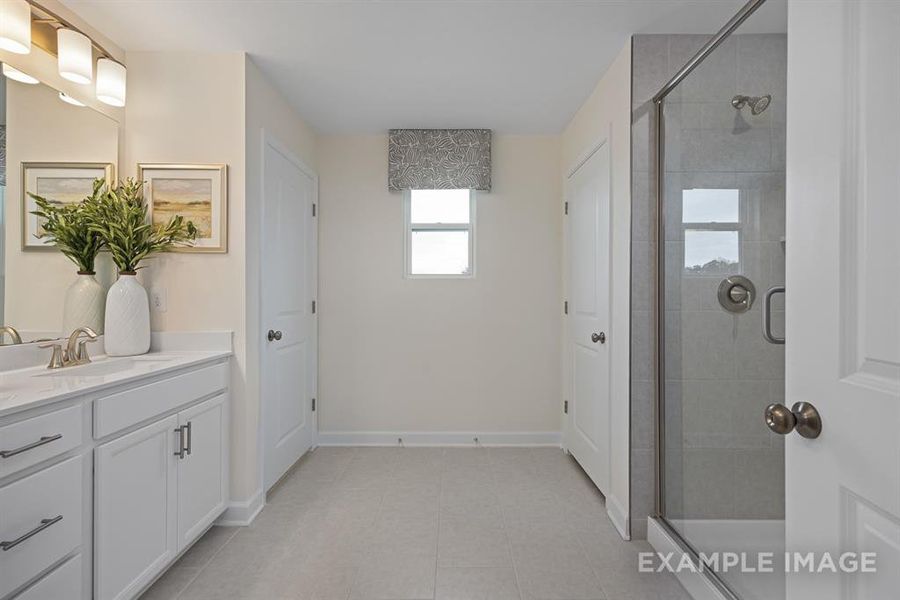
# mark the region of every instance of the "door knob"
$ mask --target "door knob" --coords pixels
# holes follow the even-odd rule
[[[822,428],[822,420],[817,410],[812,404],[805,402],[796,402],[790,410],[785,406],[779,403],[771,404],[765,408],[765,421],[770,430],[783,436],[794,430],[803,437],[810,439],[815,439],[820,435]]]
[[[605,344],[606,336],[605,332],[601,332],[599,333],[593,333],[591,336],[591,341],[594,343],[598,343]]]
[[[274,330],[269,330],[267,334],[267,339],[269,342],[276,341],[280,341],[282,338],[282,333],[279,329],[278,331]]]

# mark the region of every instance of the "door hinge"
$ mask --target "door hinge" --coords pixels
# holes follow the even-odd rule
[[[568,310],[568,301],[564,301],[564,314],[566,314],[567,315],[569,311]]]
[[[317,216],[317,207],[316,203],[313,203],[312,206],[312,216],[315,217]]]
[[[566,201],[564,204],[564,211],[565,215],[568,215],[569,213],[569,203]]]
[[[312,410],[314,413],[316,410],[316,398],[312,398],[312,404],[311,402]]]
[[[564,401],[564,414],[568,414],[568,400]]]
[[[315,300],[313,300],[312,303],[312,314],[316,314],[317,310],[317,304]]]

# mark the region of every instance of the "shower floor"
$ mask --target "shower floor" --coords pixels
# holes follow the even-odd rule
[[[785,596],[785,576],[784,572],[785,532],[783,520],[711,520],[669,519],[670,524],[699,552],[709,554],[713,552],[734,552],[747,554],[747,563],[752,566],[757,564],[758,553],[772,553],[772,573],[744,573],[736,569],[731,569],[727,572],[719,572],[720,576],[737,595],[742,600],[783,600]]]

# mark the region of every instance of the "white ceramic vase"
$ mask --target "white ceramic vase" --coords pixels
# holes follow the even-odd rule
[[[107,297],[105,320],[104,343],[106,354],[112,356],[130,356],[144,354],[150,350],[150,321],[149,302],[147,292],[137,279],[134,273],[120,273],[118,280],[110,287]]]
[[[93,273],[79,272],[76,279],[67,289],[64,302],[63,328],[62,335],[67,335],[79,327],[89,327],[99,334],[103,332],[104,322],[105,295],[103,287],[96,279]]]

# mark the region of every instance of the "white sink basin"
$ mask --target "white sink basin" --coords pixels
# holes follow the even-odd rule
[[[160,364],[172,361],[174,357],[163,357],[143,356],[130,358],[114,359],[103,359],[84,365],[65,367],[48,371],[36,376],[41,377],[101,377],[120,373],[132,370],[142,371],[151,370]]]

